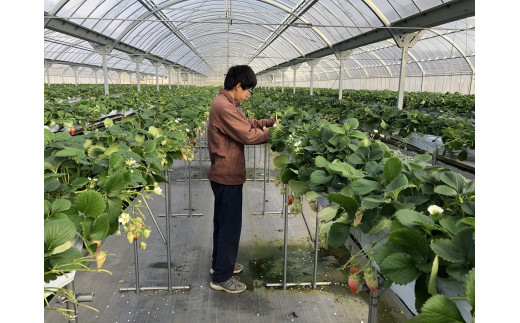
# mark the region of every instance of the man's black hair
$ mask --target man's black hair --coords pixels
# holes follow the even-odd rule
[[[225,78],[224,85],[224,89],[230,90],[239,83],[240,83],[243,90],[250,89],[256,87],[257,83],[256,75],[252,69],[247,65],[237,65],[229,68]]]

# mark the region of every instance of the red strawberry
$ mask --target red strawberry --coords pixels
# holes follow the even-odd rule
[[[367,285],[372,292],[372,293],[376,293],[378,288],[378,283],[377,274],[371,269],[369,269],[365,272],[364,276],[366,285]]]
[[[137,235],[136,237],[135,235],[133,238],[134,241],[137,241],[138,239]]]
[[[357,274],[353,274],[349,276],[348,283],[349,288],[352,293],[358,293],[362,288],[362,283],[360,278]]]
[[[196,140],[193,140],[193,145],[196,146],[197,142]]]
[[[359,272],[359,268],[355,266],[352,266],[350,269],[350,273],[353,274],[355,274]]]
[[[75,129],[73,128],[70,129],[70,134],[73,136],[75,132]]]
[[[291,205],[293,202],[293,197],[289,197],[288,200],[289,205]]]

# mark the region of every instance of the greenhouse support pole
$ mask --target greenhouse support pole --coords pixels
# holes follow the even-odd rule
[[[47,81],[47,85],[50,85],[50,77],[49,70],[52,65],[52,63],[45,62],[44,64],[45,70]]]
[[[177,70],[177,87],[179,90],[180,86],[180,70]]]
[[[139,93],[141,89],[140,82],[141,78],[140,69],[140,63],[144,60],[144,56],[131,56],[131,60],[136,64],[136,70],[137,88],[137,89]]]
[[[77,71],[79,67],[80,66],[70,66],[70,67],[73,71],[74,72],[75,84],[77,87],[78,83],[78,78]]]
[[[287,68],[282,68],[281,71],[282,75],[281,73],[282,76],[280,77],[282,77],[281,80],[282,91],[280,92],[284,93],[284,77],[286,69]]]
[[[108,95],[109,93],[108,80],[107,61],[106,54],[104,53],[100,56],[102,56],[103,72],[104,82],[104,91],[105,95]]]
[[[296,88],[296,71],[298,67],[297,65],[292,65],[291,67],[293,70],[293,94],[295,94]]]
[[[336,58],[338,59],[340,64],[339,83],[338,95],[338,99],[342,99],[343,91],[344,70],[344,61],[348,59],[351,56],[352,50],[348,50],[343,52],[337,53],[335,53]]]
[[[122,76],[121,78],[122,72],[118,72],[118,77],[120,86],[122,83]]]
[[[99,84],[98,83],[97,73],[99,69],[97,68],[92,68],[93,73],[94,71],[95,80],[95,84]]]
[[[338,95],[338,99],[342,100],[343,88],[344,68],[344,60],[342,59],[340,59],[340,67],[339,82]]]
[[[273,91],[276,91],[276,74],[274,73],[272,74],[273,84]]]
[[[170,75],[171,69],[168,65],[167,69],[168,71],[168,87],[170,91],[171,89],[171,77]]]
[[[311,67],[310,76],[310,94],[312,97],[313,93],[314,73],[314,67],[318,64],[319,60],[320,59],[315,59],[311,61],[307,61],[307,64]]]
[[[159,67],[163,64],[160,62],[152,62],[152,64],[156,69],[156,90],[159,91]]]
[[[408,46],[406,46],[402,48],[402,56],[400,74],[398,92],[398,109],[402,111],[403,105],[403,100],[405,83],[406,71],[407,60],[408,52]]]
[[[156,68],[156,90],[159,91],[159,77],[158,72],[159,66],[155,66]]]
[[[408,49],[413,47],[422,36],[426,30],[420,30],[422,31],[412,33],[398,34],[394,34],[394,39],[398,47],[402,48],[402,56],[400,74],[399,80],[398,97],[398,109],[402,110],[403,106],[406,71],[407,62],[408,54]]]
[[[104,80],[104,91],[105,95],[109,95],[108,78],[107,62],[107,58],[106,56],[110,54],[112,50],[110,46],[98,44],[90,42],[89,43],[94,50],[97,54],[101,55],[102,59],[103,76]],[[97,83],[97,74],[96,76],[96,85]]]

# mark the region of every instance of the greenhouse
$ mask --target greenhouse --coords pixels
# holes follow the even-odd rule
[[[44,0],[43,67],[43,155],[44,322],[425,322],[475,322],[475,75],[475,0],[224,0]]]

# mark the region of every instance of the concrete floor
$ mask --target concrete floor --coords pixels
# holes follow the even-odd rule
[[[274,322],[368,322],[368,293],[351,294],[346,285],[347,272],[339,269],[349,257],[349,251],[344,247],[334,250],[319,249],[318,281],[331,281],[331,286],[320,286],[315,290],[308,287],[276,288],[267,288],[265,283],[275,283],[281,280],[283,257],[284,218],[279,214],[261,215],[264,187],[263,181],[247,181],[244,185],[243,226],[237,262],[244,264],[244,272],[237,274],[247,286],[247,290],[240,294],[229,294],[209,288],[212,244],[213,195],[208,181],[198,180],[201,171],[204,179],[210,163],[200,158],[192,163],[192,213],[201,215],[171,217],[170,223],[172,268],[171,272],[172,286],[190,286],[189,290],[178,291],[168,294],[166,290],[148,291],[120,291],[120,288],[136,288],[134,247],[122,236],[110,236],[102,242],[102,249],[110,254],[103,267],[112,274],[77,272],[74,283],[76,293],[95,293],[94,301],[86,304],[98,310],[79,307],[77,322]],[[311,282],[314,254],[314,244],[310,241],[309,231],[314,233],[315,217],[309,209],[304,207],[304,215],[290,214],[288,220],[288,282]],[[167,287],[167,266],[166,247],[148,211],[143,208],[147,224],[151,226],[152,233],[147,241],[147,250],[138,250],[140,288]],[[183,161],[178,161],[174,165],[172,174],[176,180],[171,184],[172,214],[188,213],[188,182],[183,180],[186,168]],[[406,317],[389,293],[383,293],[378,313],[378,322],[404,322]],[[160,229],[166,238],[165,198],[155,195],[147,201]],[[282,198],[278,188],[271,182],[266,184],[266,212],[279,212],[282,208]],[[65,318],[53,311],[45,311],[45,322],[67,322]],[[263,159],[258,150],[256,167],[263,166]],[[253,169],[253,155],[250,151],[247,167]],[[263,178],[263,170],[256,169],[259,178]],[[305,224],[304,216],[307,220],[309,230]]]

